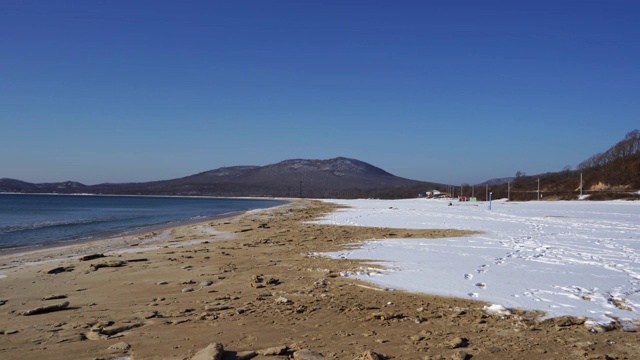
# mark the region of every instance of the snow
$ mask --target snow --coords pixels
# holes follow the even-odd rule
[[[623,323],[640,323],[640,202],[622,201],[543,201],[521,202],[493,201],[490,210],[487,203],[424,199],[403,200],[326,200],[351,207],[330,214],[318,222],[326,224],[418,229],[451,229],[476,230],[482,233],[465,237],[437,239],[375,239],[364,243],[360,248],[324,255],[336,258],[375,260],[386,265],[386,271],[363,271],[349,275],[384,287],[438,295],[471,298],[494,304],[491,309],[503,311],[516,308],[545,311],[548,317],[568,315],[588,318],[599,324],[606,324],[616,319]]]

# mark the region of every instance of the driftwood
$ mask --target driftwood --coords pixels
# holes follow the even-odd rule
[[[67,297],[67,295],[48,295],[50,296],[43,297],[42,300],[51,300],[66,299]]]
[[[98,268],[111,267],[120,267],[125,265],[127,263],[124,261],[110,261],[112,262],[107,262],[95,264],[91,264],[90,266],[94,271],[100,269]]]
[[[64,272],[69,272],[74,270],[74,266],[69,266],[65,267],[57,267],[48,271],[47,270],[47,274],[58,274]]]
[[[87,261],[105,257],[105,255],[101,254],[90,254],[92,255],[87,255],[83,256],[78,260],[82,261]]]
[[[127,262],[144,262],[149,260],[146,258],[135,258],[133,259],[127,260]]]
[[[29,310],[24,311],[19,313],[20,315],[27,316],[46,313],[63,310],[67,308],[69,306],[69,302],[64,302],[60,304],[47,306],[39,307]]]

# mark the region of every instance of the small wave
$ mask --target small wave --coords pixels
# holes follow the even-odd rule
[[[23,231],[37,230],[39,229],[61,227],[66,226],[83,225],[95,223],[103,223],[108,222],[116,220],[112,218],[86,218],[84,219],[61,220],[57,221],[44,221],[25,224],[18,224],[5,226],[0,228],[0,234],[5,234]]]

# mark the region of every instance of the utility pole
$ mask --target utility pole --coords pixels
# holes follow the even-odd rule
[[[540,178],[538,178],[537,181],[538,186],[537,191],[538,199],[536,200],[540,200]]]
[[[584,174],[580,173],[580,194],[581,198],[583,194],[583,175]]]
[[[508,182],[508,201],[510,201],[510,182]]]

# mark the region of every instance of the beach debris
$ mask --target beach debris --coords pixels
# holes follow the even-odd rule
[[[401,319],[405,317],[403,314],[399,313],[391,313],[383,311],[379,311],[372,313],[368,316],[368,320],[372,320],[376,319],[380,320],[384,320]]]
[[[133,258],[135,259],[131,259],[127,260],[127,263],[136,262],[144,262],[148,261],[148,258]]]
[[[388,358],[387,357],[371,350],[367,350],[362,354],[354,360],[385,360]]]
[[[266,280],[266,284],[269,285],[278,285],[280,284],[280,280],[277,278],[270,277],[270,278]]]
[[[83,256],[78,260],[83,261],[88,261],[96,259],[105,257],[105,255],[103,254],[97,254],[97,253],[95,254],[87,255]]]
[[[274,300],[276,302],[274,303],[283,304],[291,304],[292,302],[292,301],[284,297],[280,296]]]
[[[181,291],[184,293],[189,292],[193,292],[194,290],[194,288],[190,287],[185,287],[187,288],[183,288]]]
[[[269,348],[257,351],[259,355],[266,356],[283,355],[287,354],[288,350],[289,350],[288,346],[284,345],[282,346],[271,347]]]
[[[125,325],[116,327],[111,327],[109,328],[104,326],[109,326],[113,324],[113,322],[109,322],[103,325],[102,323],[94,325],[86,335],[87,339],[91,340],[95,340],[108,339],[116,335],[121,333],[144,325],[144,323],[140,322]]]
[[[64,267],[60,266],[62,267],[57,267],[47,271],[47,274],[57,274],[65,272],[69,272],[74,270],[74,266],[68,266]]]
[[[451,349],[461,348],[462,347],[466,347],[468,344],[468,339],[460,337],[456,337],[451,339],[444,345],[447,347]]]
[[[322,360],[327,359],[319,353],[316,352],[311,350],[305,349],[293,352],[293,359],[296,360]]]
[[[472,356],[466,352],[462,350],[460,350],[455,352],[454,352],[451,357],[452,360],[466,360],[471,359]]]
[[[0,300],[0,306],[5,305],[6,304],[8,300]]]
[[[242,351],[236,353],[236,360],[248,360],[253,358],[257,356],[257,353],[254,351]]]
[[[557,317],[542,320],[542,324],[546,325],[550,325],[554,326],[558,328],[574,326],[579,326],[585,324],[587,318],[583,318],[571,316],[561,316]]]
[[[234,308],[232,306],[224,305],[206,305],[204,308],[204,310],[209,311],[222,311],[232,309]]]
[[[211,281],[204,281],[199,284],[200,287],[207,287],[212,285],[214,283]]]
[[[127,264],[126,263],[125,261],[117,260],[116,261],[112,261],[94,264],[90,264],[90,268],[94,271],[96,271],[101,268],[110,267],[121,267]]]
[[[51,300],[65,299],[69,296],[65,295],[50,295],[42,298],[42,300],[46,301]]]
[[[125,342],[119,342],[117,343],[112,345],[108,347],[109,350],[126,351],[130,349],[131,347],[131,345]]]
[[[213,343],[197,352],[190,360],[221,360],[223,356],[224,352],[224,346],[220,343]]]
[[[20,312],[19,315],[27,316],[46,313],[63,310],[67,308],[69,306],[69,302],[62,302],[64,303],[54,305],[39,307],[33,309]]]

